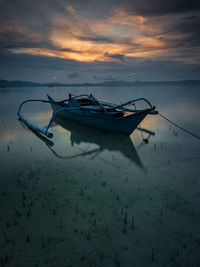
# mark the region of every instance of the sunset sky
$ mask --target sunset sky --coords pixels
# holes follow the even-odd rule
[[[152,81],[169,80],[200,79],[200,1],[164,0],[113,0],[109,1],[85,0],[66,1],[62,0],[0,0],[0,79],[17,80],[25,80],[39,82],[63,82],[67,83],[96,82],[119,80],[133,81],[138,80]]]

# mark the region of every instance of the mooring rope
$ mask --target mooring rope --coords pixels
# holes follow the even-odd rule
[[[185,132],[199,139],[200,139],[200,136],[195,134],[192,132],[178,125],[170,120],[159,112],[158,113],[159,115],[166,120],[172,124],[176,127]]]

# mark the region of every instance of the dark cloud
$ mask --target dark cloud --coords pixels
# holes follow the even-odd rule
[[[40,41],[37,35],[32,34],[28,32],[26,32],[20,27],[0,26],[0,47],[3,48],[13,48],[32,47],[41,47],[41,46],[43,42]]]
[[[101,81],[114,79],[121,80],[126,80],[129,75],[129,80],[170,80],[193,79],[198,79],[200,75],[200,65],[194,64],[186,64],[178,61],[162,60],[146,60],[138,58],[135,58],[131,61],[126,62],[126,64],[122,63],[108,62],[93,62],[89,64],[86,62],[79,62],[58,58],[38,56],[34,56],[23,54],[0,54],[0,79],[17,80],[28,80],[38,82],[53,82],[55,76],[57,82],[67,82],[66,73],[74,73],[76,72],[80,75],[76,78],[76,82],[92,82],[95,80],[99,82]]]
[[[161,41],[163,41],[168,49],[174,49],[175,52],[176,50],[176,54],[182,54],[182,57],[188,58],[200,56],[200,30],[199,32],[200,26],[200,16],[197,15],[193,16],[184,16],[186,15],[182,16],[178,19],[174,20],[174,19],[173,15],[171,18],[171,22],[170,23],[166,21],[166,23],[163,23],[163,31],[156,37]],[[168,18],[168,21],[170,21],[170,18]]]
[[[68,78],[71,79],[75,79],[79,77],[79,74],[77,72],[73,72],[71,73],[67,73]]]
[[[99,76],[95,74],[94,73],[93,78],[94,80],[99,81],[112,81],[117,80],[114,76],[113,78],[113,74],[111,74],[103,76]]]
[[[102,80],[107,81],[112,81],[116,80],[115,76],[114,78],[112,74],[110,74],[110,75],[102,77]]]
[[[84,17],[102,19],[111,14],[114,9],[125,9],[128,13],[146,16],[150,16],[180,13],[189,13],[193,12],[197,13],[200,9],[200,1],[172,0],[132,0],[112,0],[108,1],[104,0],[100,1],[94,0],[80,1],[82,0],[45,0],[47,1],[35,0],[30,3],[28,0],[5,0],[0,3],[0,21],[8,23],[11,25],[15,25],[17,23],[33,30],[42,31],[44,29],[47,31],[52,22],[52,18],[66,16],[71,19],[73,19],[75,23],[80,22],[78,17],[72,17],[66,7],[70,5],[74,7],[77,12]],[[83,20],[81,24],[85,24]]]
[[[45,27],[47,29],[50,22],[53,16],[59,15],[66,14],[65,6],[67,5],[68,1],[59,0],[59,1],[48,0],[46,1],[35,0],[31,2],[31,3],[25,0],[14,0],[16,1],[8,0],[4,0],[0,5],[1,9],[0,13],[1,15],[0,17],[1,21],[8,23],[11,25],[15,25],[15,23],[25,26],[28,28],[36,29],[39,30]]]
[[[155,16],[162,15],[179,13],[183,13],[198,12],[199,9],[200,11],[200,3],[199,1],[171,0],[168,1],[164,0],[142,0],[138,1],[134,0],[123,0],[125,1],[120,1],[121,6],[125,8],[129,13],[141,15],[146,16]]]
[[[195,42],[198,46],[200,43],[200,15],[198,16],[194,16],[186,17],[181,20],[175,24],[170,28],[170,32],[173,33],[180,33],[185,35],[186,37],[185,39],[191,43],[191,44],[195,44]],[[188,38],[189,36],[189,40]]]
[[[117,41],[112,38],[107,36],[105,36],[101,35],[101,36],[97,34],[93,33],[91,34],[94,36],[90,36],[86,34],[86,36],[80,36],[80,40],[86,41],[90,41],[100,43],[114,43]]]
[[[120,61],[124,61],[125,60],[125,56],[122,54],[111,54],[108,52],[107,52],[103,55],[109,58],[114,59]]]

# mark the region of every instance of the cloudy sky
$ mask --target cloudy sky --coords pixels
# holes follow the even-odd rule
[[[87,82],[97,82],[117,80],[125,80],[129,81],[140,80],[167,80],[200,79],[200,1],[186,0],[99,0],[18,0],[0,0],[0,79],[16,80],[26,80],[40,82],[64,82],[68,83]]]

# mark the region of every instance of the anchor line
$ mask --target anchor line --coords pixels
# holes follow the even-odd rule
[[[195,138],[200,139],[200,136],[196,134],[195,134],[192,132],[180,126],[169,119],[163,115],[159,112],[158,113],[159,115],[166,120],[172,124],[179,129],[195,137]]]

